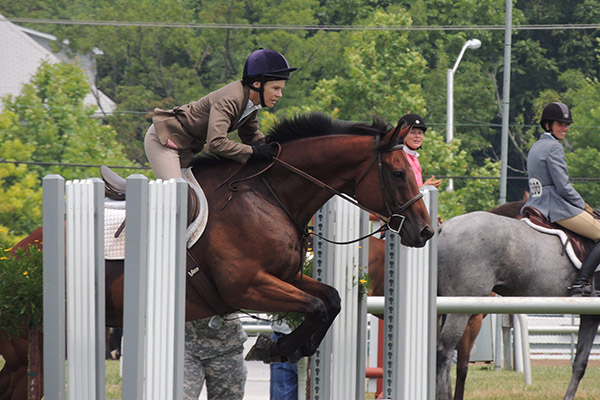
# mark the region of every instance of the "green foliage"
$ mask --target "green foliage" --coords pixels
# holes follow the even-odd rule
[[[334,116],[342,119],[369,120],[372,115],[378,115],[390,121],[395,121],[406,112],[412,111],[426,114],[425,102],[420,82],[425,78],[423,72],[427,65],[423,57],[416,51],[411,48],[408,38],[408,34],[389,31],[356,31],[348,35],[342,59],[338,61],[339,71],[335,77],[319,81],[314,92],[315,108],[326,110]],[[360,24],[389,25],[410,25],[411,21],[404,9],[390,6],[387,11],[376,10],[363,21],[356,21]]]
[[[454,136],[458,144],[452,144],[452,159],[444,146],[425,146],[421,160],[425,175],[469,175],[500,159],[504,34],[503,30],[387,30],[235,29],[64,25],[40,24],[32,27],[68,40],[71,50],[85,52],[98,48],[104,53],[97,57],[99,87],[119,104],[117,112],[107,120],[118,133],[112,140],[119,143],[129,160],[146,163],[142,139],[151,121],[153,107],[167,108],[192,101],[241,76],[244,61],[250,52],[261,46],[280,50],[297,70],[286,86],[283,98],[273,110],[261,111],[261,128],[266,132],[276,118],[310,110],[321,111],[342,119],[368,121],[374,113],[393,123],[405,112],[417,112],[425,117],[429,126],[442,133],[446,120],[446,70],[452,68],[465,41],[473,36],[483,43],[478,50],[467,50],[456,72],[454,82]],[[293,25],[414,26],[504,25],[505,0],[365,0],[299,0],[291,1],[273,0],[215,2],[206,0],[109,2],[93,0],[56,1],[26,0],[18,3],[0,0],[0,9],[7,16],[93,20],[220,24],[282,24]],[[576,120],[565,143],[568,152],[579,150],[579,158],[590,160],[584,153],[599,148],[598,94],[600,31],[592,29],[513,29],[512,36],[509,161],[509,175],[525,175],[527,151],[539,133],[538,118],[545,102],[561,99],[571,105]],[[536,0],[513,3],[513,26],[532,24],[594,24],[600,13],[599,0],[574,1]],[[487,198],[489,194],[464,191],[462,180],[455,180],[456,191],[442,197],[453,201],[444,207],[453,215],[482,203],[475,198]],[[41,121],[49,114],[35,110],[41,103],[34,101],[24,105],[39,124],[17,115],[54,143],[68,130],[70,123],[65,117],[62,125],[45,126]],[[59,150],[38,138],[34,144],[17,134],[32,155]],[[522,197],[523,181],[508,180],[508,201]],[[597,176],[594,163],[585,171],[575,164],[570,168],[572,176]],[[66,149],[57,152],[60,157],[78,158],[82,148],[75,146],[72,154]],[[75,81],[66,82],[64,90],[76,93],[84,88]],[[595,189],[581,189],[596,197]],[[472,190],[488,190],[477,185]],[[74,144],[68,141],[61,144],[70,147]],[[57,91],[56,101],[63,102]],[[83,136],[93,140],[92,133]],[[45,84],[42,76],[37,84]]]
[[[10,248],[0,244],[0,321],[0,332],[9,337],[20,334],[29,326],[41,325],[43,317],[43,258],[42,251],[35,246],[31,246],[26,249],[18,248],[14,256],[10,254]]]
[[[30,82],[25,85],[20,96],[5,98],[5,107],[0,116],[0,159],[55,163],[134,166],[124,154],[124,148],[117,143],[115,130],[92,117],[95,109],[84,106],[83,101],[89,90],[89,85],[81,68],[74,64],[51,64],[44,61]],[[61,174],[66,180],[98,176],[98,172],[82,167],[43,166],[3,163],[0,166],[0,225],[9,227],[12,235],[19,235],[31,232],[41,224],[41,208],[42,202],[41,179],[48,174]]]

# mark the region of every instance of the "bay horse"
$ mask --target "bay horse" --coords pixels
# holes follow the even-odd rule
[[[559,239],[555,236],[538,232],[519,220],[505,217],[486,212],[473,212],[450,219],[440,226],[438,238],[438,296],[486,296],[493,292],[503,296],[568,296],[567,287],[572,283],[578,272],[568,258]],[[466,314],[448,314],[440,332],[437,348],[437,400],[448,400],[452,397],[450,378],[453,351],[461,338],[470,315]],[[565,395],[564,400],[573,399],[586,368],[593,341],[600,323],[600,315],[581,315],[576,356],[573,365],[572,376]]]
[[[401,144],[403,134],[398,127],[392,129],[385,121],[375,118],[371,125],[334,120],[324,115],[314,113],[280,121],[271,131],[267,141],[279,147],[277,161],[272,163],[254,160],[242,165],[229,160],[203,160],[193,167],[194,174],[206,194],[209,206],[209,217],[205,231],[198,241],[188,252],[188,269],[198,267],[204,290],[198,293],[189,277],[186,283],[186,320],[194,320],[244,309],[266,312],[298,312],[306,314],[304,322],[295,330],[256,354],[260,360],[267,361],[283,357],[292,360],[314,353],[340,309],[340,299],[336,289],[301,274],[308,234],[305,228],[316,211],[336,193],[345,195],[364,207],[384,217],[401,236],[401,244],[420,248],[435,234]],[[106,326],[122,326],[123,310],[123,261],[106,260]]]

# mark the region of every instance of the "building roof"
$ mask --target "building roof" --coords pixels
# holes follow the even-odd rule
[[[12,23],[0,14],[0,110],[2,106],[2,98],[10,94],[16,97],[20,94],[24,84],[28,83],[44,60],[52,63],[63,62],[77,62],[86,72],[90,85],[90,92],[84,100],[84,104],[98,107],[97,115],[109,114],[116,108],[116,104],[107,96],[95,87],[94,82],[96,71],[93,54],[71,57],[63,51],[56,53],[51,49],[51,43],[56,42],[56,37],[45,33],[22,27]]]

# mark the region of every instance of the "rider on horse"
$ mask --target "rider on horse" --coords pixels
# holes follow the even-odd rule
[[[592,209],[572,186],[569,181],[563,146],[559,143],[566,135],[573,120],[570,109],[564,104],[559,102],[554,102],[547,105],[543,110],[540,123],[544,132],[530,150],[527,162],[530,195],[523,208],[530,206],[538,210],[550,220],[569,230],[591,239],[596,243],[584,261],[576,280],[569,289],[571,296],[589,296],[593,293],[590,279],[600,262],[600,221],[594,218]]]
[[[262,48],[253,52],[245,62],[242,81],[235,81],[217,90],[194,102],[168,110],[154,109],[153,123],[147,131],[144,142],[146,154],[156,177],[163,180],[181,177],[181,167],[189,166],[195,155],[207,145],[207,150],[216,155],[244,163],[251,157],[270,161],[275,154],[275,149],[265,142],[265,137],[259,130],[257,111],[262,107],[273,107],[281,95],[286,82],[295,68],[291,68],[284,56],[275,51]],[[238,143],[227,138],[227,133],[237,130],[242,143]]]

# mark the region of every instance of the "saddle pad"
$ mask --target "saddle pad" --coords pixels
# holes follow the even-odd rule
[[[125,230],[122,231],[119,237],[115,238],[114,235],[117,230],[123,222],[125,218],[126,201],[118,201],[107,198],[105,198],[104,209],[104,255],[106,260],[123,260],[125,255]]]
[[[186,234],[187,246],[188,249],[192,247],[203,233],[208,220],[208,204],[206,196],[194,176],[191,168],[185,168],[181,170],[183,177],[193,189],[197,197],[199,208],[199,212],[197,218],[193,221],[190,224],[187,228]]]
[[[114,234],[124,221],[126,214],[126,201],[119,201],[105,198],[105,216],[104,220],[105,228],[105,247],[104,254],[106,260],[123,260],[125,255],[125,246],[126,228],[121,232],[119,237],[115,238]],[[193,189],[197,197],[199,204],[199,216],[187,227],[186,234],[187,248],[191,248],[202,234],[206,226],[208,219],[208,205],[206,197],[192,173],[190,168],[182,169],[182,174],[184,178]]]
[[[571,244],[568,240],[567,234],[563,231],[558,229],[553,229],[540,226],[534,223],[528,218],[522,218],[521,220],[534,229],[540,232],[548,234],[553,234],[559,237],[568,256],[573,265],[578,269],[581,269],[582,263],[577,257],[573,248]],[[600,271],[600,264],[596,269],[596,271]]]

